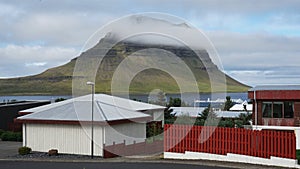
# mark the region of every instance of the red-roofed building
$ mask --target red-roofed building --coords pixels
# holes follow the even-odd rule
[[[275,126],[300,126],[300,85],[266,85],[262,86],[257,86],[253,88],[248,91],[248,98],[253,101],[253,108],[252,119],[254,125]]]

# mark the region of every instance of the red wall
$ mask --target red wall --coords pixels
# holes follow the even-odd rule
[[[264,90],[262,91],[256,91],[256,93],[257,109],[258,113],[257,114],[257,124],[259,125],[263,125],[284,126],[300,126],[300,91],[298,90]],[[262,102],[265,101],[293,101],[294,103],[294,118],[263,118],[262,115]],[[255,124],[255,102],[253,102],[253,111],[252,116],[253,124]],[[248,98],[254,100],[254,92],[249,90],[248,94]]]

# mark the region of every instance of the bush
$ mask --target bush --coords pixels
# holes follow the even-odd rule
[[[55,102],[60,102],[66,100],[65,98],[59,98],[55,99]]]
[[[146,128],[146,135],[147,139],[149,137],[151,137],[161,134],[163,131],[162,127],[160,123],[150,122],[151,123],[147,123]]]
[[[22,133],[20,132],[16,132],[6,131],[2,133],[0,137],[2,141],[20,141],[21,143],[22,139]]]
[[[221,127],[228,127],[233,128],[235,125],[233,121],[231,120],[222,120],[220,121],[218,126]]]
[[[0,139],[1,137],[1,136],[5,131],[1,129],[0,130]]]
[[[236,127],[241,128],[243,128],[243,121],[241,120],[235,120],[234,122],[236,126]]]
[[[25,147],[20,147],[18,150],[18,151],[20,155],[25,155],[30,153],[31,152],[31,148],[24,146]]]
[[[296,150],[296,158],[298,162],[299,165],[300,163],[300,150],[298,150],[300,149]]]

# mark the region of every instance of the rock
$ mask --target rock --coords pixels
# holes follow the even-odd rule
[[[58,154],[58,150],[56,149],[52,149],[48,151],[48,155],[51,156],[57,156]]]

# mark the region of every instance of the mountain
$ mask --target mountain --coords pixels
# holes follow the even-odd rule
[[[0,79],[0,95],[67,95],[72,94],[72,78],[82,78],[87,75],[77,76],[73,76],[74,67],[76,66],[76,61],[83,58],[92,59],[97,57],[97,54],[103,50],[103,44],[111,44],[117,41],[116,39],[131,29],[136,30],[143,30],[148,27],[162,31],[171,32],[183,35],[186,37],[193,37],[195,30],[185,23],[178,23],[174,24],[161,19],[156,19],[144,16],[131,16],[128,20],[122,21],[110,32],[106,32],[105,36],[94,46],[82,53],[65,65],[49,69],[38,75],[17,78],[5,79]],[[147,49],[160,49],[176,55],[191,71],[197,82],[200,92],[211,92],[210,77],[217,78],[215,86],[220,86],[224,85],[224,81],[218,79],[226,78],[227,92],[243,92],[248,90],[249,86],[245,85],[226,75],[212,62],[206,50],[202,49],[192,50],[188,47],[173,41],[167,39],[147,36],[145,40],[137,36],[137,38],[123,40],[115,44],[106,54],[99,66],[96,77],[96,92],[111,93],[111,82],[115,71],[125,58],[142,50]],[[148,93],[155,89],[160,89],[167,93],[180,93],[179,88],[176,81],[166,72],[156,69],[147,69],[139,73],[132,79],[129,89],[131,93],[142,94]],[[145,60],[149,59],[149,55],[160,56],[160,53],[154,50],[149,53],[139,55],[141,63]],[[172,66],[182,68],[177,62],[171,61]],[[198,40],[192,44],[198,46]],[[220,89],[219,92],[225,92]],[[85,68],[89,68],[88,64]],[[127,72],[123,72],[125,76]],[[117,92],[125,92],[121,90]],[[197,56],[198,54],[201,59]],[[210,71],[210,76],[208,74]]]
[[[210,92],[210,81],[207,71],[212,72],[213,76],[221,78],[225,76],[211,60],[208,54],[205,50],[201,50],[195,51],[201,56],[201,60],[197,57],[196,53],[187,47],[179,46],[151,44],[145,44],[141,43],[124,41],[118,43],[107,53],[99,67],[96,80],[96,92],[110,93],[112,76],[119,64],[129,55],[135,52],[143,49],[156,48],[165,50],[173,53],[185,62],[191,70],[197,81],[200,92]],[[42,73],[37,75],[17,78],[5,79],[0,79],[0,91],[1,95],[58,95],[71,94],[72,90],[72,80],[74,67],[78,58],[83,57],[95,57],[95,53],[99,50],[99,44],[108,41],[105,37],[97,45],[83,53],[78,57],[73,59],[67,64],[57,67],[49,69]],[[131,82],[130,87],[130,93],[143,94],[148,93],[155,89],[160,89],[167,93],[180,93],[179,88],[175,80],[168,73],[155,69],[148,69],[137,74]],[[241,83],[226,75],[227,92],[242,92],[247,91],[249,87]],[[148,56],[139,56],[143,58]]]

